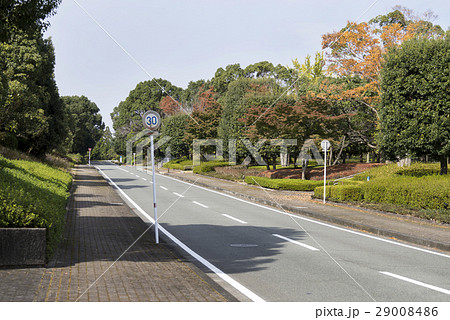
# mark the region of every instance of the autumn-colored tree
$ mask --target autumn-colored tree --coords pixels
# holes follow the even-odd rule
[[[159,104],[160,108],[166,116],[171,116],[176,114],[183,111],[182,110],[182,109],[179,103],[180,102],[175,101],[171,96],[166,96],[161,99],[161,100]]]
[[[390,47],[398,46],[406,40],[418,36],[431,38],[443,36],[443,30],[439,27],[426,20],[432,15],[428,12],[421,18],[416,17],[407,8],[397,7],[395,11],[383,16],[379,16],[368,22],[354,23],[349,21],[346,26],[339,31],[326,34],[322,36],[322,47],[328,51],[328,71],[338,77],[359,79],[360,85],[349,88],[342,87],[335,95],[331,93],[334,89],[325,88],[332,99],[351,101],[369,108],[379,123],[379,114],[380,92],[379,77],[383,61],[383,56]],[[373,141],[367,144],[375,149],[377,147]]]
[[[217,131],[221,117],[222,108],[217,99],[217,93],[214,92],[214,88],[210,87],[209,89],[199,93],[197,101],[193,107],[193,111],[186,126],[186,133],[184,139],[191,146],[194,139],[213,139],[217,138]]]
[[[252,85],[245,97],[246,111],[243,117],[239,120],[246,125],[245,135],[255,143],[259,140],[266,139],[296,139],[301,144],[313,135],[319,135],[323,137],[330,137],[334,136],[339,121],[349,116],[348,114],[336,113],[330,101],[313,94],[303,96],[297,99],[295,96],[281,96],[282,88],[270,86],[266,83],[258,83]],[[280,153],[278,147],[272,146],[268,142],[260,148],[260,153],[267,164],[269,170],[269,161],[275,168],[275,164],[276,159]],[[296,147],[292,147],[291,151],[298,154],[300,150]]]

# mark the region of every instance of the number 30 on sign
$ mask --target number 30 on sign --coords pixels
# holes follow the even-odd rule
[[[143,116],[143,123],[145,128],[152,131],[156,131],[160,127],[161,121],[160,116],[157,112],[153,111],[147,111]]]

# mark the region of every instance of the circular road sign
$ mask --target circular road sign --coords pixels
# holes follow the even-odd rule
[[[326,151],[327,150],[328,150],[330,146],[330,142],[327,140],[323,140],[321,143],[321,145],[322,149]]]
[[[151,131],[157,131],[159,128],[161,124],[161,121],[159,113],[156,112],[151,110],[144,113],[143,118],[143,123],[145,128]]]

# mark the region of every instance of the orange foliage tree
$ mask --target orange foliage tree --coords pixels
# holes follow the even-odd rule
[[[395,7],[393,12],[386,15],[381,15],[367,22],[348,22],[346,26],[339,31],[326,34],[322,36],[322,45],[327,53],[328,72],[334,76],[343,79],[352,79],[352,85],[348,85],[343,81],[339,89],[332,81],[322,83],[321,94],[329,99],[354,103],[356,107],[363,105],[372,114],[377,131],[379,127],[379,108],[381,92],[380,85],[380,74],[384,60],[383,56],[389,48],[399,46],[405,41],[414,37],[438,38],[444,35],[443,30],[429,21],[433,16],[431,12],[425,13],[422,18],[415,16],[411,10],[401,7]],[[363,139],[370,148],[378,149],[373,137]]]
[[[416,36],[421,36],[431,38],[441,37],[444,33],[442,29],[425,20],[431,18],[432,14],[427,11],[422,19],[414,15],[410,10],[398,6],[395,11],[383,16],[379,16],[367,22],[356,23],[351,21],[340,31],[329,33],[322,36],[322,47],[327,50],[328,66],[328,71],[338,77],[357,77],[364,81],[359,86],[339,92],[334,98],[341,99],[355,100],[368,106],[379,120],[377,106],[380,100],[380,92],[379,77],[383,62],[383,56],[390,47],[399,46],[405,41]]]

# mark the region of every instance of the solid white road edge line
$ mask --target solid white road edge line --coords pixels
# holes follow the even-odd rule
[[[250,299],[255,302],[266,302],[263,299],[241,284],[226,274],[221,270],[199,255],[191,249],[160,225],[159,226],[159,230],[185,251],[202,264],[213,272],[218,276]],[[154,219],[141,208],[121,189],[99,168],[97,166],[96,168],[122,195],[142,214],[152,223],[155,223]]]
[[[241,220],[226,214],[221,214],[224,216],[228,218],[238,222],[242,224],[247,224],[247,222]]]
[[[292,239],[290,239],[286,237],[276,234],[271,234],[274,236],[279,238],[290,242],[295,244],[306,248],[313,251],[320,251],[320,250],[314,247],[310,246],[306,244],[301,243]]]
[[[427,288],[433,290],[449,295],[450,295],[450,290],[445,289],[431,285],[412,279],[395,274],[389,272],[379,271],[382,274],[392,277],[408,282]]]
[[[214,193],[240,201],[249,204],[279,213],[285,215],[302,220],[321,225],[346,232],[365,237],[384,242],[396,245],[415,250],[435,255],[441,256],[446,258],[450,258],[450,255],[445,254],[425,249],[386,239],[359,232],[341,227],[336,226],[326,223],[300,216],[281,211],[277,209],[269,207],[245,200],[223,193],[203,187],[195,185],[192,186],[206,191]],[[158,175],[168,179],[174,180],[186,184],[191,185],[193,184],[181,180],[170,177],[164,175],[158,174]]]
[[[205,205],[196,201],[192,201],[193,203],[203,207],[206,208],[207,208],[209,207]]]

